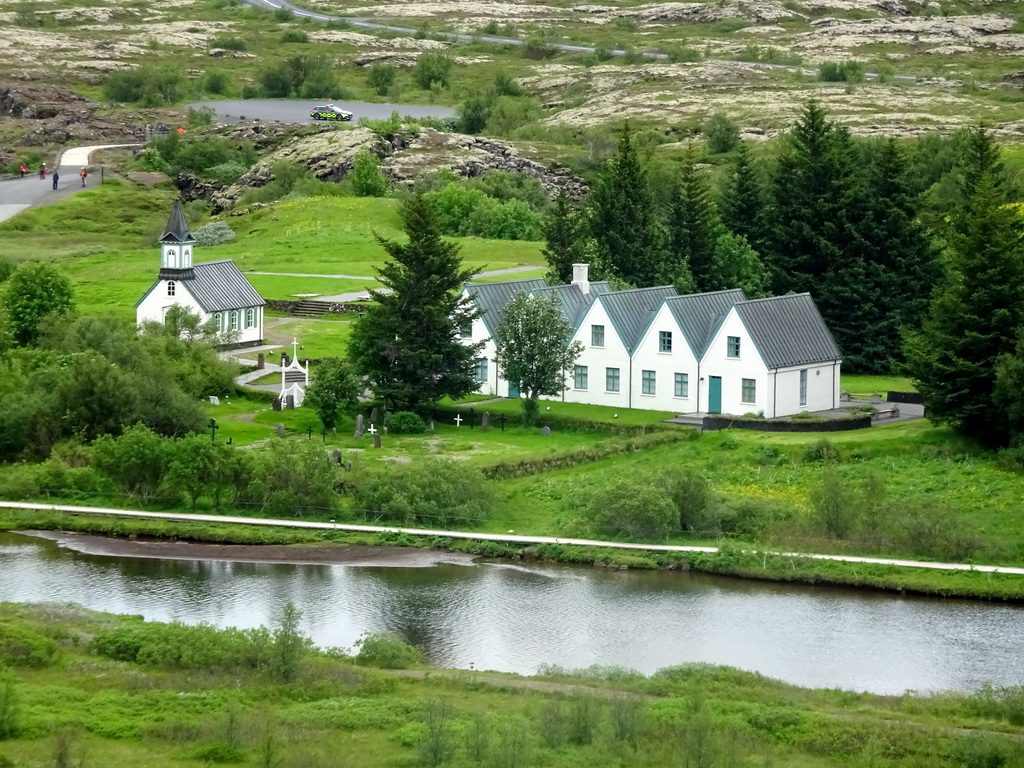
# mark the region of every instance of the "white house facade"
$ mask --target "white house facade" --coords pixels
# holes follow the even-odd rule
[[[176,201],[161,240],[161,267],[157,280],[136,304],[137,325],[149,321],[163,323],[170,307],[182,306],[198,314],[204,323],[213,319],[221,333],[231,333],[231,347],[260,346],[263,342],[264,301],[233,262],[227,259],[196,264],[192,263],[195,239],[188,228],[180,202]]]
[[[568,319],[576,328],[572,341],[579,341],[584,349],[567,377],[567,390],[557,399],[569,402],[685,413],[761,414],[767,418],[838,408],[841,356],[809,293],[749,301],[739,289],[679,296],[672,286],[613,291],[607,283],[588,283],[585,265],[574,265],[574,280],[570,285],[549,287],[538,279],[466,285],[464,292],[484,314],[461,334],[467,343],[484,342],[478,361],[479,393],[502,397],[518,397],[517,389],[503,378],[496,352],[495,329],[506,305],[517,293],[557,295]]]

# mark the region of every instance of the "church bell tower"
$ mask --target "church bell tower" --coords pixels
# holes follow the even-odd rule
[[[161,245],[161,268],[158,278],[168,280],[185,280],[194,278],[192,255],[193,246],[196,242],[186,223],[182,206],[180,201],[176,199],[164,232],[159,241]]]

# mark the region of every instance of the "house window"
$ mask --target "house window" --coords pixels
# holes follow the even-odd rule
[[[688,398],[688,374],[684,373],[674,373],[674,396],[681,398]]]
[[[605,344],[605,327],[602,325],[591,325],[591,346],[598,347],[603,347]]]
[[[475,372],[477,381],[481,383],[486,383],[488,380],[488,359],[485,357],[475,358]]]
[[[756,401],[756,381],[753,379],[748,379],[744,378],[742,381],[742,385],[741,402],[745,404],[754,404]]]
[[[248,308],[246,312],[245,328],[255,327],[255,312],[254,308]]]
[[[217,327],[218,332],[224,332],[224,318],[221,313],[217,313],[214,317]]]
[[[167,295],[170,297],[176,295],[176,285],[174,281],[168,281],[167,286]]]
[[[799,371],[799,406],[807,406],[807,395],[808,371],[805,369]]]
[[[611,392],[620,392],[620,368],[607,367],[606,370],[606,391]]]
[[[727,356],[730,358],[738,358],[740,355],[740,337],[730,336],[727,339]]]
[[[647,395],[652,395],[656,394],[656,372],[652,370],[642,370],[642,394]]]
[[[466,321],[460,324],[460,334],[461,338],[472,338],[472,321]]]
[[[659,352],[666,353],[672,352],[672,333],[668,331],[659,331]]]
[[[237,331],[239,324],[239,311],[233,310],[230,314],[230,327],[232,331]]]
[[[574,369],[574,388],[577,389],[584,390],[588,389],[588,367],[576,365]]]

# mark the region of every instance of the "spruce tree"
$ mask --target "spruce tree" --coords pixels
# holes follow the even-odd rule
[[[691,150],[681,167],[674,186],[669,218],[669,257],[666,262],[666,277],[670,280],[677,280],[688,270],[698,291],[711,290],[714,253],[716,241],[722,227],[705,175],[696,166],[696,160]]]
[[[958,165],[959,176],[958,187],[964,203],[971,197],[979,184],[986,176],[990,178],[997,192],[1001,193],[1005,190],[1004,177],[1004,167],[1000,157],[1000,148],[991,133],[981,126],[968,128],[965,136]]]
[[[908,370],[926,401],[930,418],[990,444],[1005,443],[1010,437],[1005,415],[995,408],[994,394],[1000,357],[1014,353],[1017,331],[1024,321],[1024,230],[1017,212],[1002,205],[1001,195],[991,169],[981,175],[965,205],[955,215],[950,228],[949,269],[947,280],[936,294],[921,332],[908,334],[905,347]]]
[[[590,195],[592,233],[601,270],[630,284],[640,287],[655,286],[664,273],[664,235],[656,214],[656,208],[649,188],[647,172],[633,144],[631,132],[628,123],[624,127],[619,141],[617,154],[606,162]]]
[[[562,190],[555,199],[553,207],[545,220],[544,229],[546,245],[542,252],[548,264],[547,279],[551,284],[566,284],[572,281],[572,265],[580,261],[584,252],[582,240],[584,236],[580,213],[573,205],[568,195]]]
[[[747,144],[741,141],[737,148],[734,161],[722,188],[719,203],[719,212],[724,225],[733,233],[744,237],[751,246],[757,249],[762,247],[764,236],[763,220],[765,203],[765,192],[764,185],[757,168],[753,162]]]
[[[415,410],[431,406],[443,396],[459,398],[477,389],[474,362],[480,345],[465,345],[459,341],[459,328],[479,316],[479,312],[460,294],[462,285],[472,277],[473,271],[463,268],[457,245],[443,240],[435,214],[421,196],[414,196],[402,208],[404,227],[409,240],[406,244],[377,237],[390,258],[378,270],[380,281],[390,292],[370,291],[376,303],[360,318],[353,329],[349,353],[359,373],[366,376],[375,395],[396,410]]]

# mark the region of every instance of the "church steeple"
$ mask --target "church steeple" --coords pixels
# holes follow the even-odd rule
[[[195,240],[187,225],[180,200],[175,200],[168,222],[160,239],[161,247],[161,260],[160,279],[175,280],[182,280],[194,278],[194,272],[192,268],[192,250]]]

